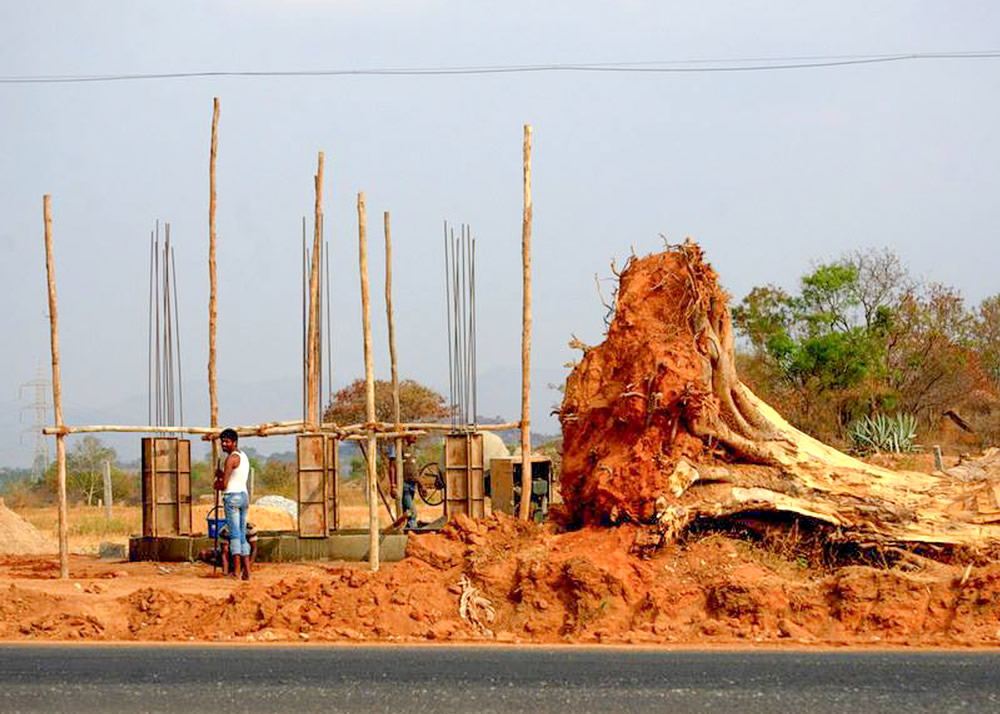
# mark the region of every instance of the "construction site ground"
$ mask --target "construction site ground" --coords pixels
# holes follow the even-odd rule
[[[479,522],[461,518],[440,533],[409,536],[406,559],[371,573],[365,563],[258,564],[249,583],[227,579],[206,563],[109,562],[89,553],[70,557],[70,579],[59,579],[59,560],[56,554],[0,554],[0,641],[221,642],[390,642],[605,643],[663,646],[735,646],[1000,647],[1000,565],[976,552],[946,562],[917,558],[832,564],[823,561],[820,546],[786,531],[771,538],[709,531],[650,549],[648,530],[632,525],[561,531],[552,525],[525,524],[499,513]],[[18,517],[3,506],[6,543],[15,540]]]

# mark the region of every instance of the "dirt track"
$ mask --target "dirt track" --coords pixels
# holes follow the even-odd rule
[[[59,580],[56,556],[7,556],[0,558],[0,640],[178,641],[462,641],[681,644],[898,645],[923,647],[1000,645],[1000,565],[967,568],[928,563],[924,570],[854,566],[828,571],[807,566],[801,555],[784,558],[760,546],[718,535],[666,546],[646,561],[631,552],[642,532],[630,526],[558,533],[498,515],[483,522],[461,521],[440,534],[411,537],[407,559],[371,575],[363,564],[260,564],[250,584],[220,578],[205,564],[114,563],[76,555],[70,561],[72,580]],[[460,616],[463,573],[496,611],[492,623],[480,608],[480,629]]]

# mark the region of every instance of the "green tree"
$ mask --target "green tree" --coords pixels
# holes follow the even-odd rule
[[[105,445],[98,437],[87,435],[76,441],[66,457],[66,481],[68,497],[84,501],[89,505],[94,505],[97,499],[103,498],[103,478],[105,461],[111,464],[112,497],[117,500],[135,500],[137,493],[137,474],[119,469],[115,464],[117,457],[114,449]],[[57,493],[57,465],[52,463],[46,473],[44,481],[46,489],[53,495]]]
[[[450,412],[443,396],[432,389],[412,380],[404,380],[399,383],[400,399],[400,418],[403,423],[436,422],[449,416]],[[323,419],[341,425],[363,423],[367,421],[365,381],[360,379],[337,392],[324,412]],[[392,383],[388,381],[375,380],[375,393],[376,421],[395,422]],[[387,473],[388,457],[392,443],[382,438],[378,445],[378,463],[382,465],[383,477]],[[355,442],[362,451],[363,447],[360,442]]]
[[[944,410],[961,404],[965,398],[984,378],[970,345],[973,316],[966,310],[962,296],[952,288],[938,284],[930,284],[920,293],[909,293],[902,298],[887,333],[887,384],[897,394],[902,411],[918,415],[929,423]]]
[[[295,463],[272,460],[268,460],[260,466],[260,470],[255,472],[256,487],[255,498],[265,495],[279,495],[294,499],[296,498],[297,476]]]
[[[995,388],[1000,389],[1000,292],[982,301],[977,310],[972,324],[972,342],[977,352],[983,368],[990,379]]]
[[[437,421],[450,415],[444,397],[435,391],[413,380],[404,380],[399,383],[401,420],[405,422]],[[367,422],[365,380],[359,379],[337,392],[332,401],[325,409],[323,419],[341,425],[362,423]],[[394,414],[392,382],[375,380],[375,408],[377,421],[393,422],[395,418]]]
[[[749,359],[741,359],[741,366],[753,386],[766,397],[781,404],[792,419],[809,431],[824,433],[838,431],[855,416],[861,403],[871,400],[881,363],[882,344],[880,336],[887,318],[881,306],[871,307],[871,324],[865,300],[875,300],[864,293],[858,281],[867,268],[865,260],[856,257],[818,266],[800,279],[800,292],[793,296],[774,286],[755,287],[732,312],[734,326],[751,344],[753,351]],[[818,395],[823,396],[829,409],[817,410],[812,407]]]
[[[798,426],[828,438],[843,435],[843,426],[859,416],[880,412],[902,411],[920,416],[925,425],[933,423],[943,410],[970,403],[970,395],[984,395],[985,374],[1000,375],[1000,296],[983,302],[975,316],[968,311],[958,291],[938,284],[918,285],[894,252],[885,249],[851,253],[832,263],[820,265],[801,278],[799,294],[791,295],[773,286],[754,288],[732,311],[734,326],[750,345],[750,353],[740,357],[740,368],[751,386],[778,405]]]

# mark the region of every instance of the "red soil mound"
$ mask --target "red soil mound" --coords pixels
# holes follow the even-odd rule
[[[653,518],[656,498],[669,490],[668,477],[680,456],[695,461],[705,449],[702,440],[690,434],[684,420],[688,410],[713,397],[701,382],[703,369],[688,308],[693,277],[689,274],[685,251],[673,251],[631,260],[621,274],[615,316],[603,344],[589,349],[568,379],[560,417],[563,433],[562,492],[574,520],[586,522],[616,521],[621,517],[647,521]],[[726,296],[718,287],[716,275],[707,264],[699,263],[699,280],[715,293],[708,298],[725,304]]]
[[[644,560],[633,552],[645,533],[640,527],[586,528],[562,534],[498,514],[483,521],[459,520],[439,534],[411,536],[407,559],[370,574],[362,564],[260,564],[249,584],[215,577],[205,564],[106,563],[76,556],[70,566],[76,581],[59,581],[57,562],[0,557],[0,640],[233,641],[453,641],[730,644],[742,642],[813,644],[888,644],[940,646],[997,644],[1000,607],[1000,565],[990,564],[967,568],[927,562],[889,569],[855,566],[829,571],[800,553],[784,557],[746,542],[718,535],[668,544]],[[493,613],[478,624],[461,614],[468,590],[463,581],[473,583],[483,611]]]

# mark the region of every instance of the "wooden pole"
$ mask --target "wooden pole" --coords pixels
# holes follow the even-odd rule
[[[103,463],[103,482],[104,502],[105,518],[106,522],[110,522],[112,518],[112,501],[113,497],[111,473],[111,461],[106,459]]]
[[[208,375],[210,398],[210,424],[213,428],[218,425],[218,403],[216,371],[217,288],[216,249],[217,232],[216,217],[217,194],[216,185],[216,167],[218,136],[218,122],[220,110],[219,97],[213,99],[213,113],[211,133],[210,160],[209,234],[209,267],[210,289],[209,312],[209,348]],[[220,447],[217,440],[213,440],[212,446],[213,462],[213,469],[217,467],[220,454]]]
[[[379,541],[377,467],[377,439],[375,435],[375,423],[376,419],[374,374],[371,330],[366,228],[365,197],[363,192],[358,193],[359,238],[359,257],[362,301],[363,337],[366,382],[367,450],[369,457],[367,461],[369,520],[369,562],[371,571],[377,571],[379,567]]]
[[[385,291],[388,331],[395,426],[397,432],[401,430],[401,413],[395,335],[395,329],[392,299],[392,261],[390,219],[390,212],[384,212],[385,256]],[[402,514],[403,464],[403,438],[396,438],[394,443],[395,455],[396,510],[398,514]]]
[[[322,224],[322,196],[324,169],[324,153],[319,151],[317,172],[314,178],[315,196],[314,237],[309,285],[309,310],[307,334],[307,421],[312,428],[318,429],[320,421],[318,385],[319,369],[318,353],[319,349],[318,339],[319,325],[319,282]]]
[[[59,357],[57,299],[54,269],[54,257],[51,210],[51,196],[46,194],[43,198],[43,212],[49,308],[53,398],[54,415],[56,426],[62,428],[63,418],[61,404],[61,389]],[[60,566],[60,578],[69,578],[68,554],[68,512],[67,508],[65,435],[60,433],[56,438],[56,450],[59,506],[58,519]]]
[[[526,124],[524,128],[523,151],[523,182],[524,200],[522,234],[523,285],[522,344],[522,359],[521,450],[522,475],[521,480],[520,514],[522,520],[528,520],[529,516],[532,485],[530,427],[530,394],[531,378],[530,373],[531,319],[531,260],[530,249],[533,212],[531,194],[531,167],[530,163],[532,130],[530,124]]]
[[[69,426],[64,424],[60,426],[46,426],[41,429],[43,435],[67,435],[87,433],[165,433],[201,435],[205,441],[218,437],[220,427],[197,427],[193,426],[179,427],[152,425],[89,425]],[[231,427],[241,436],[254,436],[258,437],[304,433],[309,430],[307,424],[301,419]],[[393,422],[376,422],[374,426],[379,438],[394,438],[396,434],[439,432],[453,432],[457,428],[446,423],[402,423],[400,431]],[[330,422],[320,424],[320,430],[343,436],[367,432],[368,424],[340,425]],[[519,428],[520,422],[475,425],[474,431],[506,431]]]

